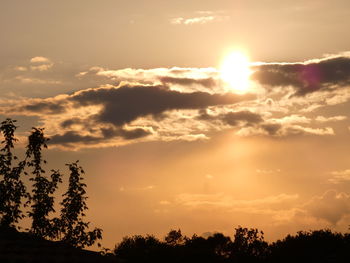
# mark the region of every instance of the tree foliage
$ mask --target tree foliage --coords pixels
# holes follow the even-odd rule
[[[185,240],[182,234],[180,229],[176,230],[172,230],[167,234],[165,238],[165,242],[170,245],[174,246],[183,244],[183,243]]]
[[[24,217],[21,207],[23,198],[29,197],[24,184],[20,177],[25,167],[26,161],[17,162],[17,166],[13,163],[19,159],[12,152],[14,144],[17,140],[14,135],[16,128],[15,123],[16,121],[10,119],[6,119],[5,121],[1,122],[0,131],[2,134],[4,139],[1,141],[0,160],[0,225],[6,227],[14,227],[17,222]]]
[[[87,197],[85,189],[86,185],[83,181],[83,177],[84,171],[80,165],[79,167],[78,162],[67,164],[70,171],[69,184],[67,192],[63,195],[64,199],[61,203],[62,208],[60,220],[57,221],[59,225],[59,232],[63,235],[62,240],[67,243],[76,247],[81,247],[90,246],[95,243],[95,241],[102,238],[102,229],[96,228],[92,231],[87,231],[89,226],[89,222],[84,222],[83,218],[85,215],[84,211],[88,209],[86,202]]]
[[[47,148],[47,144],[48,139],[44,135],[43,128],[33,128],[31,134],[28,138],[28,144],[26,154],[27,159],[28,157],[27,165],[32,168],[31,174],[34,176],[29,179],[33,182],[32,194],[30,196],[31,206],[32,210],[28,213],[32,220],[32,224],[30,232],[36,235],[43,237],[55,238],[58,235],[53,225],[53,221],[49,217],[50,212],[55,212],[54,205],[54,197],[53,195],[59,185],[57,184],[62,182],[61,175],[58,170],[53,170],[49,179],[44,175],[45,171],[42,167],[44,162],[46,163],[42,156],[42,152],[43,148]]]
[[[144,237],[139,235],[137,235],[130,237],[125,237],[119,245],[115,248],[114,252],[118,259],[124,262],[161,262],[164,260],[166,253],[166,246],[156,238],[152,235],[148,235]]]
[[[267,242],[264,241],[264,234],[263,232],[253,228],[247,229],[249,228],[243,228],[240,226],[235,229],[234,240],[232,244],[232,252],[230,257],[233,259],[237,259],[238,258],[251,261],[251,262],[258,261],[265,258],[267,254],[267,250],[268,246]]]
[[[319,263],[332,262],[336,263],[341,262],[350,262],[350,234],[333,233],[329,230],[324,230],[301,232],[294,236],[289,235],[285,238],[270,244],[264,241],[264,233],[254,228],[244,228],[240,226],[234,232],[233,239],[220,233],[216,233],[206,238],[194,235],[190,238],[180,235],[185,242],[169,242],[169,236],[179,237],[180,230],[171,230],[163,242],[150,235],[142,236],[138,235],[130,237],[126,237],[115,247],[114,252],[117,262],[131,263],[138,262],[152,262],[185,263],[189,262],[212,263],[250,263],[255,262],[260,263],[303,262],[315,262]]]
[[[46,163],[42,153],[43,149],[47,148],[47,143],[49,139],[45,137],[43,128],[33,128],[29,136],[24,159],[21,161],[13,154],[14,146],[17,141],[15,137],[16,121],[7,119],[1,123],[0,131],[4,139],[1,141],[0,158],[0,226],[7,228],[16,226],[25,215],[22,209],[30,204],[30,208],[27,213],[32,222],[29,232],[39,237],[55,240],[59,240],[73,246],[82,248],[93,245],[98,239],[102,239],[102,229],[96,228],[91,232],[88,229],[90,223],[83,220],[85,215],[84,211],[88,209],[86,202],[86,184],[82,182],[84,172],[77,162],[73,163],[67,165],[70,172],[68,191],[63,195],[63,200],[60,204],[62,205],[60,217],[53,218],[55,211],[55,193],[62,180],[63,175],[57,170],[51,170],[50,176],[46,176],[44,166]],[[28,191],[21,177],[28,174],[29,179],[32,183],[31,192]]]

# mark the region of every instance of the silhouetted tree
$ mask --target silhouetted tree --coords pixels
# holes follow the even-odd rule
[[[286,262],[311,262],[324,263],[328,262],[341,263],[345,263],[350,262],[350,234],[333,233],[329,230],[323,230],[304,232],[300,232],[295,236],[289,235],[285,238],[269,245],[264,239],[263,232],[253,228],[242,228],[240,225],[235,231],[233,243],[230,238],[220,233],[216,233],[206,238],[194,235],[190,239],[181,235],[185,241],[179,244],[171,241],[179,239],[181,230],[171,230],[166,237],[173,236],[174,238],[168,239],[162,242],[152,236],[147,235],[145,237],[138,235],[131,237],[125,237],[121,243],[116,246],[114,253],[117,258],[117,262],[154,262],[181,263],[193,262],[208,263],[221,263],[236,262],[240,263],[269,262],[275,263]]]
[[[69,184],[67,192],[63,195],[64,199],[61,203],[62,206],[61,211],[61,216],[59,220],[56,220],[56,224],[60,232],[61,240],[73,246],[82,248],[93,245],[97,240],[102,239],[102,229],[96,228],[92,231],[88,231],[89,222],[84,222],[82,218],[86,215],[84,211],[88,209],[86,202],[87,198],[85,188],[86,188],[86,184],[82,182],[84,171],[80,165],[79,167],[78,161],[67,165],[70,171]]]
[[[50,219],[50,214],[55,212],[54,207],[54,194],[62,180],[62,176],[58,170],[52,170],[49,177],[45,176],[45,171],[42,166],[47,162],[43,159],[42,150],[47,147],[47,142],[49,139],[45,137],[43,128],[33,128],[28,138],[25,156],[23,161],[17,161],[17,165],[14,165],[14,161],[19,159],[12,153],[14,144],[17,140],[14,135],[16,129],[15,120],[7,119],[0,124],[0,131],[4,138],[1,142],[0,155],[0,227],[14,227],[17,222],[25,216],[21,209],[23,199],[25,198],[24,207],[31,203],[31,209],[27,214],[32,220],[32,224],[29,231],[36,236],[56,240],[61,240],[73,246],[82,248],[86,246],[90,246],[94,244],[96,240],[102,239],[102,229],[96,228],[92,231],[88,231],[89,222],[84,222],[83,217],[85,216],[84,211],[88,209],[86,202],[86,184],[82,183],[84,170],[77,163],[67,164],[70,171],[69,185],[68,190],[63,196],[61,214],[60,218],[56,218]],[[23,174],[27,175],[26,168],[28,168],[31,175],[29,179],[33,182],[31,194],[28,193],[25,186],[20,177]]]
[[[4,138],[1,142],[2,147],[0,151],[0,217],[0,225],[4,227],[14,227],[17,222],[24,217],[24,215],[21,209],[22,199],[28,197],[28,194],[25,186],[20,177],[25,167],[26,162],[24,161],[19,162],[17,166],[13,165],[13,161],[18,159],[12,152],[14,144],[17,140],[14,135],[16,129],[15,120],[7,119],[1,123],[0,130]]]
[[[185,240],[185,238],[183,237],[180,229],[176,230],[170,230],[168,234],[164,237],[166,243],[169,245],[170,245],[174,246],[183,244]]]
[[[43,128],[33,128],[31,134],[28,138],[28,144],[26,153],[26,157],[31,160],[27,162],[28,166],[32,168],[32,177],[29,179],[35,183],[33,183],[32,194],[30,197],[31,205],[32,210],[28,213],[32,220],[32,224],[30,232],[41,237],[57,238],[57,230],[55,229],[54,222],[49,217],[49,213],[54,212],[54,197],[53,195],[57,188],[58,183],[62,182],[61,177],[62,177],[58,170],[53,170],[49,180],[44,174],[45,170],[41,166],[47,162],[42,158],[42,148],[48,148],[46,144],[48,140],[44,135]]]
[[[230,237],[226,236],[221,233],[216,233],[213,235],[208,237],[207,240],[207,241],[212,249],[214,254],[222,258],[228,258],[230,255],[231,241]]]
[[[195,235],[193,235],[190,239],[186,240],[186,242],[183,248],[184,252],[181,260],[175,262],[201,262],[205,263],[214,262],[225,262],[228,256],[230,245],[230,238],[226,237],[222,234],[217,233],[212,236],[206,238]]]
[[[264,241],[264,234],[263,232],[253,228],[250,229],[239,227],[235,229],[234,240],[231,246],[231,253],[230,258],[239,262],[259,262],[264,259],[265,259],[268,252],[268,243]]]
[[[296,236],[288,235],[282,240],[278,240],[270,245],[271,251],[269,262],[343,262],[350,262],[350,235],[348,234],[334,233],[327,229],[326,230],[308,231],[299,231]]]
[[[115,247],[114,252],[118,259],[124,262],[172,262],[171,258],[167,257],[166,249],[166,245],[161,242],[153,236],[148,235],[145,237],[138,235],[130,237],[126,237]]]

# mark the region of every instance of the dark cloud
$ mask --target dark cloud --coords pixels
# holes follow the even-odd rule
[[[36,112],[40,113],[55,114],[59,114],[65,112],[65,107],[61,101],[60,102],[52,101],[54,102],[46,101],[42,101],[40,102],[34,102],[30,104],[23,106],[21,110],[24,111]]]
[[[62,122],[60,125],[62,128],[68,128],[75,124],[83,124],[84,122],[85,121],[79,118],[71,118],[73,119],[68,119]]]
[[[276,135],[278,132],[282,127],[282,125],[281,124],[273,123],[267,124],[269,123],[266,123],[261,125],[261,128],[265,131],[270,135]]]
[[[136,139],[144,137],[151,133],[143,129],[139,128],[128,130],[121,128],[116,129],[112,128],[101,128],[100,131],[101,135],[99,136],[83,135],[76,131],[68,131],[61,135],[59,134],[53,136],[49,142],[51,144],[58,144],[66,146],[72,144],[76,143],[89,144],[93,144],[103,142],[116,137],[119,137],[123,139],[128,140]]]
[[[334,57],[307,63],[283,64],[276,63],[272,64],[266,64],[258,66],[254,69],[256,70],[252,77],[262,84],[272,86],[293,86],[296,90],[295,95],[302,96],[315,91],[323,89],[330,89],[332,85],[343,86],[350,84],[350,57]]]
[[[159,85],[153,86],[144,85],[132,86],[126,85],[118,88],[112,87],[107,87],[84,90],[62,98],[58,97],[54,98],[39,100],[17,107],[16,110],[22,112],[30,112],[38,114],[61,114],[69,111],[72,107],[77,108],[96,105],[102,106],[101,111],[94,115],[90,121],[108,123],[112,124],[119,127],[129,123],[140,117],[144,117],[150,115],[156,119],[164,118],[165,112],[170,110],[193,109],[205,108],[210,106],[228,105],[255,98],[252,94],[239,95],[231,93],[221,94],[212,94],[205,92],[195,92],[187,93],[171,90],[166,86]],[[82,120],[78,118],[72,118],[61,123],[61,127],[67,128],[74,124],[82,124]]]
[[[118,88],[110,86],[84,90],[63,97],[59,96],[47,99],[38,99],[25,105],[22,105],[20,111],[26,113],[31,112],[37,115],[57,114],[62,116],[59,124],[60,130],[52,137],[51,144],[71,145],[76,144],[82,144],[87,145],[101,143],[117,137],[126,140],[132,140],[144,137],[151,134],[148,130],[140,128],[131,129],[126,126],[140,117],[152,116],[155,121],[160,121],[168,116],[167,111],[175,110],[196,109],[204,109],[210,106],[229,105],[243,101],[253,99],[253,95],[239,95],[231,93],[221,94],[212,94],[205,92],[197,92],[187,93],[171,90],[167,86],[159,85],[154,86],[142,85],[133,86],[127,85]],[[99,106],[98,111],[93,113],[82,113],[87,116],[70,117],[70,112],[88,106]],[[245,116],[235,116],[239,120],[254,121],[252,116],[245,112]],[[229,123],[234,116],[228,117],[224,120]]]
[[[185,86],[192,85],[201,85],[208,88],[214,87],[216,84],[215,80],[212,78],[205,78],[197,79],[189,78],[171,77],[161,77],[160,80],[162,83],[167,84],[176,84]]]
[[[238,112],[232,112],[225,114],[222,118],[223,121],[232,126],[236,126],[239,122],[243,121],[247,123],[247,125],[250,125],[262,122],[263,121],[262,117],[258,114],[248,111],[240,111]]]
[[[257,129],[261,129],[270,136],[279,137],[307,135],[316,135],[320,136],[329,135],[334,135],[334,131],[331,127],[318,128],[306,127],[298,125],[287,124],[275,123],[263,123],[256,127]]]
[[[204,108],[209,106],[233,104],[245,100],[252,99],[251,95],[221,94],[211,94],[204,92],[181,93],[181,92],[170,90],[166,87],[162,86],[125,86],[118,88],[108,88],[92,89],[78,93],[72,96],[71,100],[75,102],[76,107],[91,105],[103,105],[103,110],[94,116],[95,121],[114,124],[116,126],[121,126],[139,118],[149,115],[158,116],[164,112],[169,110],[184,109],[193,109]]]
[[[250,126],[264,121],[262,117],[259,114],[244,110],[244,111],[231,112],[223,114],[215,115],[209,115],[205,109],[201,109],[199,112],[199,116],[196,119],[208,121],[218,120],[223,121],[223,122],[232,126],[236,126],[240,124],[241,122],[245,122],[247,126]]]
[[[52,136],[49,142],[51,144],[58,144],[65,145],[73,143],[77,143],[90,144],[97,143],[102,141],[105,139],[102,137],[96,137],[88,135],[80,135],[78,132],[74,131],[69,131],[61,135],[56,135]]]
[[[123,139],[129,140],[141,138],[146,136],[150,134],[151,133],[143,129],[139,128],[136,129],[130,130],[120,129],[118,133]]]
[[[347,194],[342,192],[340,193],[334,190],[328,190],[321,196],[317,196],[308,202],[304,207],[310,214],[317,218],[320,218],[326,220],[331,223],[335,224],[341,220],[345,216],[350,215],[350,196]]]

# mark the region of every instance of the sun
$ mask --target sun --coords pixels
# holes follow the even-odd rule
[[[222,80],[228,84],[229,88],[239,93],[243,93],[248,92],[249,89],[250,79],[249,79],[252,72],[250,68],[250,62],[248,58],[244,53],[239,51],[235,51],[227,55],[224,59],[221,66],[220,72]]]

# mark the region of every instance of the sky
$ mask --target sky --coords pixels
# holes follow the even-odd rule
[[[46,154],[49,168],[58,168],[67,173],[64,164],[79,159],[86,172],[88,191],[89,221],[104,230],[103,246],[112,248],[125,235],[153,234],[161,238],[171,229],[181,228],[184,234],[208,235],[217,231],[231,236],[238,225],[264,230],[266,239],[272,241],[300,230],[327,228],[337,231],[348,231],[350,216],[350,152],[348,143],[350,138],[350,40],[349,33],[350,1],[248,0],[244,1],[180,0],[175,1],[153,0],[113,1],[78,0],[72,1],[0,0],[0,116],[3,121],[8,117],[18,120],[18,147],[24,147],[31,126],[42,127],[51,139]]]

